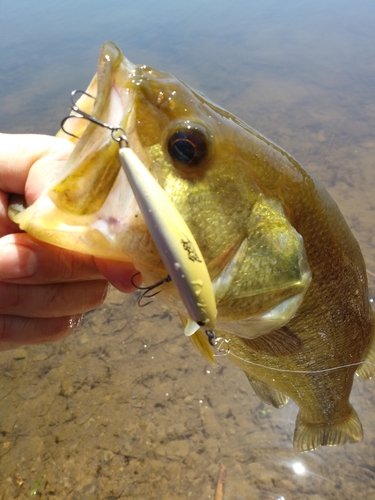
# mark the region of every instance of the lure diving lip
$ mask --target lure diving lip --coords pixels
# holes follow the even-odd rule
[[[130,147],[120,147],[119,154],[121,163],[155,244],[166,268],[189,314],[189,318],[185,328],[185,335],[189,336],[193,334],[201,327],[207,330],[211,330],[215,327],[217,313],[215,297],[209,273],[203,257],[197,243],[189,228],[176,208],[171,202],[164,191]]]

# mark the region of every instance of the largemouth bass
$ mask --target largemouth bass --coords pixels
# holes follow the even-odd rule
[[[308,451],[323,445],[338,445],[362,439],[362,427],[349,399],[355,372],[363,378],[374,376],[374,316],[369,303],[365,264],[358,244],[333,199],[289,154],[244,123],[174,77],[150,67],[131,64],[114,44],[106,41],[101,50],[97,72],[87,91],[78,102],[80,109],[104,122],[123,127],[131,148],[163,189],[192,232],[204,258],[211,278],[217,306],[216,336],[221,338],[229,357],[244,370],[253,388],[263,401],[278,408],[292,398],[299,406],[293,445],[300,451]],[[35,237],[51,244],[101,257],[132,262],[142,274],[145,285],[150,285],[166,277],[166,270],[120,164],[117,144],[107,129],[77,118],[67,121],[64,129],[80,138],[71,157],[50,188],[32,205],[22,212],[11,208],[10,215],[23,229]],[[186,312],[172,282],[164,282],[158,297],[177,310],[186,323]],[[190,338],[212,360],[205,332],[201,329]]]

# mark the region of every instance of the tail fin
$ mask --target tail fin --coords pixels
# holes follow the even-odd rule
[[[352,442],[361,441],[363,435],[362,426],[356,413],[350,404],[348,414],[346,419],[337,423],[320,425],[316,424],[308,424],[302,421],[299,413],[297,417],[293,443],[296,450],[302,452],[311,451],[321,446],[333,446],[342,445],[348,442]]]

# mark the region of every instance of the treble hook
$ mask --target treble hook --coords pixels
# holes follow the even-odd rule
[[[86,119],[91,122],[97,125],[110,130],[112,139],[120,144],[121,147],[129,147],[129,142],[127,138],[125,130],[119,126],[112,126],[98,119],[82,110],[78,107],[74,98],[76,94],[85,95],[93,99],[96,98],[84,91],[80,90],[73,90],[71,93],[71,100],[72,106],[70,106],[71,111],[75,112],[77,115],[70,115],[64,118],[61,123],[61,128],[66,134],[78,139],[80,138],[72,133],[67,131],[64,127],[65,124],[68,119],[75,118]]]
[[[144,290],[144,292],[142,293],[140,298],[137,303],[139,307],[144,307],[151,303],[153,301],[149,301],[144,304],[140,304],[144,298],[151,298],[155,296],[161,292],[161,290],[155,292],[150,295],[149,292],[153,290],[159,286],[165,283],[171,282],[171,278],[168,274],[166,278],[165,278],[157,282],[150,286],[143,287],[141,286],[137,286],[133,281],[136,276],[140,274],[139,272],[132,276],[131,281],[132,285],[139,290]]]

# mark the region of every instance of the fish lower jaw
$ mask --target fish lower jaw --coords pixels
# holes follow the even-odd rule
[[[10,210],[10,217],[22,229],[37,239],[52,245],[101,258],[131,262],[141,261],[143,255],[145,260],[151,260],[153,265],[160,263],[160,259],[153,245],[146,227],[143,223],[130,224],[131,220],[135,220],[134,213],[123,220],[97,213],[86,216],[82,216],[66,213],[58,208],[45,193],[34,204],[22,211]]]

